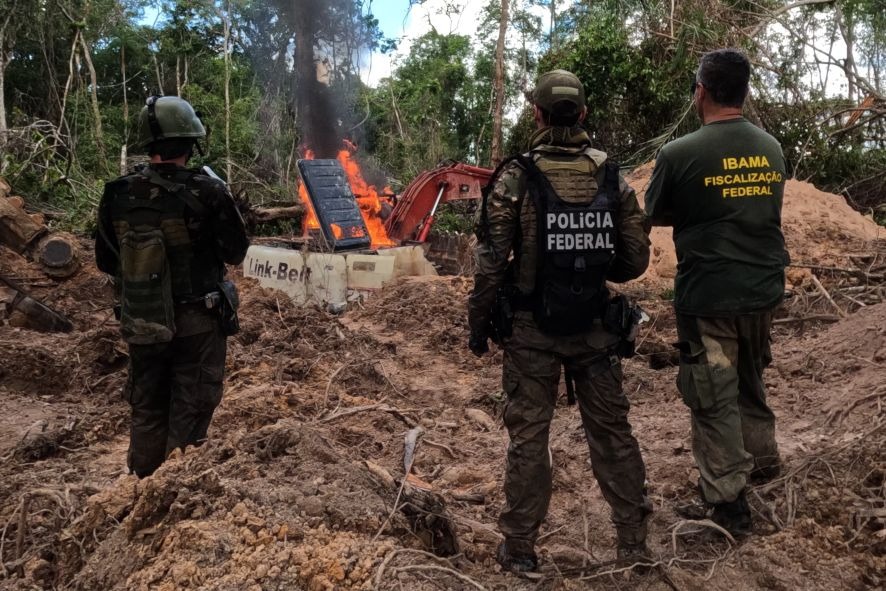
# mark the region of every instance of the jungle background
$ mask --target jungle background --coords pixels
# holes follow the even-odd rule
[[[886,204],[886,102],[884,98],[885,0],[690,1],[434,0],[225,0],[0,0],[0,243],[11,218],[14,242],[0,244],[0,456],[0,590],[150,590],[605,591],[861,590],[886,588]],[[342,315],[300,304],[231,268],[241,296],[241,332],[229,339],[224,394],[204,446],[175,451],[154,475],[141,481],[124,467],[129,442],[128,353],[114,315],[115,289],[92,262],[95,209],[105,183],[145,159],[136,148],[135,118],[148,95],[181,95],[200,109],[211,132],[197,164],[207,164],[228,180],[241,205],[297,204],[297,159],[348,146],[373,184],[399,192],[418,174],[448,159],[486,166],[524,147],[533,125],[523,95],[540,71],[562,66],[578,73],[587,89],[592,141],[626,166],[625,177],[643,202],[656,151],[668,140],[698,128],[688,92],[700,54],[727,45],[745,48],[756,69],[746,115],[781,140],[794,177],[786,182],[782,226],[792,261],[786,272],[785,299],[772,320],[772,363],[764,377],[784,468],[780,477],[749,489],[755,532],[743,541],[697,538],[705,522],[683,520],[675,510],[698,496],[689,412],[676,388],[679,360],[672,298],[677,261],[670,228],[652,228],[649,269],[618,291],[641,304],[649,317],[636,341],[637,355],[623,363],[631,423],[646,461],[654,569],[645,575],[617,561],[609,508],[594,477],[578,412],[561,385],[550,437],[555,492],[537,544],[542,568],[530,579],[502,572],[495,560],[508,435],[500,421],[508,397],[501,384],[502,349],[478,359],[466,348],[469,274],[401,277],[354,299]],[[276,246],[301,227],[294,217],[289,228],[264,226],[253,243]],[[434,228],[465,229],[469,213],[455,208],[438,214]],[[405,32],[390,31],[391,10],[399,11]],[[49,310],[65,322],[39,324]]]
[[[306,108],[300,98],[299,68],[316,68],[334,100],[336,132],[359,146],[359,157],[378,179],[398,192],[417,174],[448,158],[484,166],[524,147],[533,123],[523,95],[539,72],[561,66],[577,73],[587,88],[589,115],[586,123],[596,145],[627,166],[649,161],[665,141],[695,129],[699,123],[690,109],[689,88],[700,54],[715,47],[734,46],[746,49],[754,64],[753,92],[746,115],[781,141],[794,176],[845,197],[853,207],[886,223],[886,2],[882,0],[734,0],[487,0],[472,36],[433,27],[399,51],[400,38],[386,36],[374,14],[395,0],[57,0],[0,0],[0,175],[57,226],[89,231],[104,181],[124,172],[136,157],[134,123],[147,95],[180,95],[200,109],[211,130],[205,161],[230,182],[234,192],[256,204],[296,200],[296,161],[305,148]],[[456,19],[468,2],[401,0],[403,19],[428,3]],[[396,56],[390,75],[367,85],[365,73],[370,55]]]

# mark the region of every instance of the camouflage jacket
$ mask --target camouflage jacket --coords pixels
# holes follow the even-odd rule
[[[472,332],[486,334],[497,289],[507,283],[514,285],[522,293],[528,295],[534,291],[538,252],[536,244],[537,229],[535,207],[531,199],[527,199],[527,184],[522,168],[515,162],[505,167],[496,180],[487,202],[487,226],[482,233],[486,236],[478,245],[475,252],[476,267],[474,288],[469,301],[469,322]],[[588,194],[595,195],[605,173],[606,153],[589,148],[590,140],[585,131],[565,128],[548,127],[536,131],[530,143],[530,153],[533,157],[568,158],[575,161],[575,155],[586,154],[590,166],[585,174],[569,170],[553,170],[544,173],[563,200],[585,199]],[[645,216],[637,201],[634,190],[619,176],[620,199],[619,232],[615,258],[607,274],[607,280],[620,283],[639,277],[648,267],[650,243],[644,225]],[[479,210],[476,224],[481,224]]]
[[[165,180],[182,184],[196,202],[169,200],[164,203],[174,205],[158,224],[164,235],[172,275],[173,293],[176,298],[199,297],[214,289],[224,275],[224,264],[239,264],[244,259],[249,243],[243,220],[226,185],[221,181],[205,175],[197,171],[170,164],[153,164],[149,167]],[[145,210],[138,208],[138,201],[168,198],[170,193],[146,177],[147,169],[139,168],[131,173],[106,184],[98,212],[98,235],[95,245],[96,264],[101,271],[116,276],[120,274],[119,241],[130,225],[156,224],[156,220]],[[203,211],[193,211],[202,204]]]

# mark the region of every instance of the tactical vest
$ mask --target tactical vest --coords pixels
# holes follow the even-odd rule
[[[200,300],[205,294],[218,290],[218,283],[224,279],[224,265],[219,256],[212,232],[206,227],[208,210],[188,187],[195,172],[187,170],[177,170],[169,179],[150,168],[145,168],[140,171],[123,178],[111,206],[111,216],[118,244],[130,230],[159,230],[162,234],[169,270],[172,296],[176,303]]]
[[[610,296],[605,286],[606,276],[614,258],[619,236],[620,195],[617,164],[605,162],[602,184],[597,184],[595,195],[590,199],[577,188],[585,185],[570,184],[570,180],[589,181],[588,176],[570,170],[570,159],[574,163],[588,159],[583,155],[564,155],[548,162],[543,154],[536,160],[530,155],[515,156],[508,160],[515,160],[524,168],[528,193],[535,210],[536,262],[534,288],[530,294],[518,293],[512,297],[514,308],[533,312],[534,321],[543,332],[556,335],[570,335],[590,331],[596,319],[601,319]],[[568,188],[570,195],[560,195],[554,188],[548,176],[558,176],[559,184]],[[517,247],[511,273],[519,266],[522,247]],[[480,216],[485,216],[485,202]],[[548,170],[546,175],[539,165]]]

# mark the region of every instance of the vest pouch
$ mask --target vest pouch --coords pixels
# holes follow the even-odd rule
[[[171,341],[175,335],[174,312],[171,279],[163,233],[160,229],[138,230],[129,228],[120,240],[121,286],[120,298],[121,312],[120,320],[122,336],[127,343],[137,345],[157,344]]]
[[[605,305],[608,300],[608,291],[605,286],[605,273],[608,266],[608,255],[599,253],[587,255],[548,254],[545,266],[539,271],[535,304],[533,311],[534,319],[543,332],[554,335],[563,336],[578,334],[590,331],[593,327],[595,320],[602,318]]]
[[[541,331],[548,334],[562,336],[584,333],[590,331],[596,318],[600,318],[600,312],[596,297],[589,298],[577,296],[569,285],[552,281],[548,281],[541,285],[533,315],[535,321]]]
[[[235,285],[232,281],[226,280],[218,284],[221,297],[219,308],[221,331],[224,336],[232,336],[240,332],[240,327],[238,315],[239,302],[239,296]]]

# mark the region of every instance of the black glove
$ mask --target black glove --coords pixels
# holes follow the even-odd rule
[[[488,337],[486,334],[482,334],[482,335],[472,331],[469,338],[468,346],[472,353],[478,357],[482,357],[485,353],[489,352]]]

